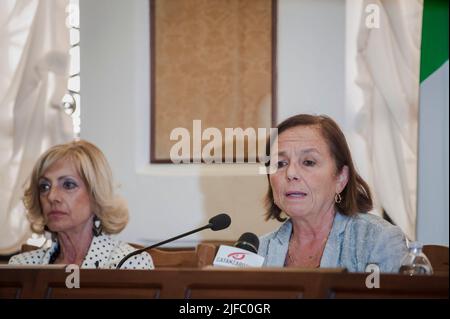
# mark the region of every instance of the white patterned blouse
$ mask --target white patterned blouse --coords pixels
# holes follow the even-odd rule
[[[122,258],[136,249],[126,243],[112,239],[109,235],[103,234],[93,238],[87,254],[80,268],[88,269],[92,268],[114,269]],[[58,242],[54,241],[50,248],[42,248],[32,251],[19,254],[11,257],[9,261],[9,265],[41,265],[50,264],[53,256],[58,252],[59,248]],[[130,258],[122,265],[121,269],[138,269],[142,270],[149,269],[154,269],[152,258],[148,253],[144,252]]]

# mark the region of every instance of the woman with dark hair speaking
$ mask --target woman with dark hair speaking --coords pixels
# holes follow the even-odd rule
[[[344,135],[336,123],[330,117],[301,114],[287,119],[278,126],[278,136],[275,142],[278,146],[277,162],[272,155],[270,164],[275,172],[268,175],[269,181],[266,219],[275,219],[283,223],[279,229],[262,237],[260,241],[259,254],[265,258],[265,266],[276,267],[328,268],[341,267],[351,272],[364,272],[368,264],[376,264],[382,272],[397,272],[407,249],[405,237],[399,227],[393,225],[379,217],[368,213],[372,208],[372,199],[368,185],[357,173]],[[283,212],[288,218],[282,217]]]

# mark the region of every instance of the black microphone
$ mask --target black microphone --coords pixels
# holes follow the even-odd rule
[[[211,228],[211,230],[216,231],[221,230],[227,228],[231,224],[231,220],[230,216],[225,213],[223,213],[217,215],[213,217],[208,221],[210,223],[207,225],[203,227],[206,228]]]
[[[228,214],[223,213],[215,216],[208,220],[208,224],[199,228],[193,230],[174,237],[152,245],[132,252],[127,255],[123,258],[121,260],[115,269],[120,269],[124,262],[133,256],[141,253],[148,250],[165,244],[178,239],[200,231],[206,229],[210,228],[211,230],[216,231],[224,229],[228,227],[231,223],[231,219]]]
[[[228,267],[261,267],[264,262],[264,258],[257,254],[259,246],[259,241],[258,237],[254,233],[246,232],[241,235],[238,240],[234,245],[235,246],[220,245],[217,253],[213,262],[213,266]]]
[[[253,233],[247,232],[241,235],[238,240],[235,244],[234,246],[254,253],[257,254],[258,252],[259,244],[259,240],[257,236]]]

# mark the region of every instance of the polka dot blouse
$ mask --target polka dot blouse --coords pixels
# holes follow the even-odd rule
[[[109,235],[101,235],[93,238],[91,245],[81,267],[85,269],[94,268],[111,269],[115,269],[117,265],[123,257],[136,250],[136,249],[126,243],[114,240]],[[59,248],[57,242],[53,242],[50,248],[43,248],[13,256],[9,261],[9,264],[14,265],[40,265],[49,264],[52,256]],[[121,267],[121,269],[154,269],[152,258],[148,253],[144,252],[128,259]]]

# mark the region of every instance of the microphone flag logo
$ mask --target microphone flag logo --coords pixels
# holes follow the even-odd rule
[[[213,263],[214,266],[235,267],[261,267],[264,262],[264,258],[252,252],[236,247],[221,245],[217,253]]]
[[[236,260],[241,260],[245,258],[248,253],[240,252],[233,252],[227,255],[229,256],[226,257],[230,257]]]

